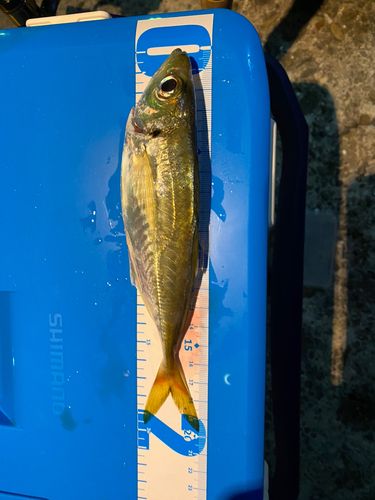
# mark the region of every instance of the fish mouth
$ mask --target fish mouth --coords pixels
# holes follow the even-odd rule
[[[166,71],[169,69],[175,70],[176,69],[185,72],[191,71],[191,64],[190,59],[186,51],[181,50],[180,48],[175,48],[171,53],[167,59],[162,67]]]
[[[183,49],[177,48],[173,50],[170,55],[171,56],[173,57],[179,55],[187,55],[186,51],[181,50]]]

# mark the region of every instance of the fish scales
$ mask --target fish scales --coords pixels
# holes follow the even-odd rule
[[[153,313],[154,319],[164,336],[169,335],[164,326],[169,322],[178,336],[181,326],[180,322],[189,293],[188,286],[189,274],[178,272],[179,267],[186,267],[189,261],[191,250],[191,241],[196,226],[194,209],[189,210],[194,191],[193,178],[174,166],[181,164],[183,159],[175,151],[175,147],[168,148],[168,141],[154,139],[154,143],[161,142],[160,149],[165,149],[164,154],[159,155],[153,154],[154,144],[145,144],[145,149],[156,184],[152,200],[145,204],[138,192],[139,182],[132,182],[128,184],[132,192],[129,198],[128,225],[132,223],[132,234],[131,239],[138,270],[139,286],[143,295],[148,296],[148,302],[154,302],[150,310],[156,309],[157,314]],[[151,202],[155,207],[151,217],[147,214],[147,208]],[[186,170],[193,170],[194,165],[188,165]],[[177,229],[175,222],[176,218],[180,221]],[[173,286],[173,296],[170,292],[171,286],[170,281]]]

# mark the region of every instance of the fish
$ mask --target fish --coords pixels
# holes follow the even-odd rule
[[[144,423],[148,422],[158,411],[170,394],[177,408],[194,429],[199,433],[199,421],[178,354],[192,315],[195,278],[198,274],[199,248],[199,175],[198,160],[195,142],[195,97],[191,66],[188,55],[180,49],[175,49],[152,77],[136,106],[131,109],[127,122],[121,168],[121,197],[122,213],[128,250],[132,283],[136,286],[158,331],[161,341],[163,358],[147,400],[144,412]]]

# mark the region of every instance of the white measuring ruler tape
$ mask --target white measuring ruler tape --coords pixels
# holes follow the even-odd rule
[[[210,162],[211,122],[211,97],[212,63],[211,50],[213,14],[204,15],[142,20],[138,22],[136,34],[136,100],[139,99],[152,75],[148,76],[146,67],[152,57],[163,55],[167,57],[173,49],[178,47],[199,58],[199,66],[204,68],[194,78],[196,93],[197,115],[196,125],[198,154],[200,169],[200,245],[203,250],[199,259],[205,266],[191,323],[182,342],[179,357],[194,403],[200,423],[199,436],[180,414],[170,396],[148,423],[144,425],[143,414],[146,402],[162,359],[161,341],[156,328],[146,309],[142,297],[137,292],[137,399],[138,421],[138,500],[207,500],[207,440],[208,388],[209,291],[208,258],[203,249],[208,249],[208,228],[211,193]],[[168,40],[168,47],[150,47],[139,49],[138,40],[156,27],[161,39]],[[185,44],[171,45],[174,34],[180,36],[186,26],[193,29]],[[179,32],[171,29],[179,26]],[[167,29],[163,38],[163,28]]]

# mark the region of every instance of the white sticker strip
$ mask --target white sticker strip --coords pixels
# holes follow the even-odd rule
[[[205,268],[190,326],[182,342],[179,358],[193,399],[200,423],[199,436],[190,426],[177,410],[170,396],[156,414],[146,425],[143,420],[143,411],[162,358],[161,342],[156,328],[146,309],[142,297],[137,293],[137,397],[138,419],[138,500],[207,500],[207,442],[208,382],[209,296],[209,272]],[[195,58],[200,71],[193,76],[196,93],[196,120],[197,146],[200,169],[200,246],[202,250],[200,260],[203,268],[208,266],[208,227],[211,193],[210,167],[212,59],[211,55],[213,14],[192,16],[143,20],[138,22],[136,34],[136,103],[152,76],[153,57],[167,56],[176,47],[182,48]],[[173,35],[177,33],[170,30],[163,35],[162,28],[171,28],[179,26],[177,45],[173,44]],[[147,32],[157,28],[159,37],[150,36],[150,46],[147,46]],[[168,40],[168,46],[155,47],[155,40]],[[182,31],[187,28],[187,38],[182,45],[180,40]]]
[[[151,56],[160,55],[167,55],[171,54],[171,52],[177,48],[179,48],[184,51],[188,53],[195,53],[199,52],[200,48],[198,45],[182,45],[180,46],[171,46],[157,47],[149,48],[147,51],[147,55]]]

